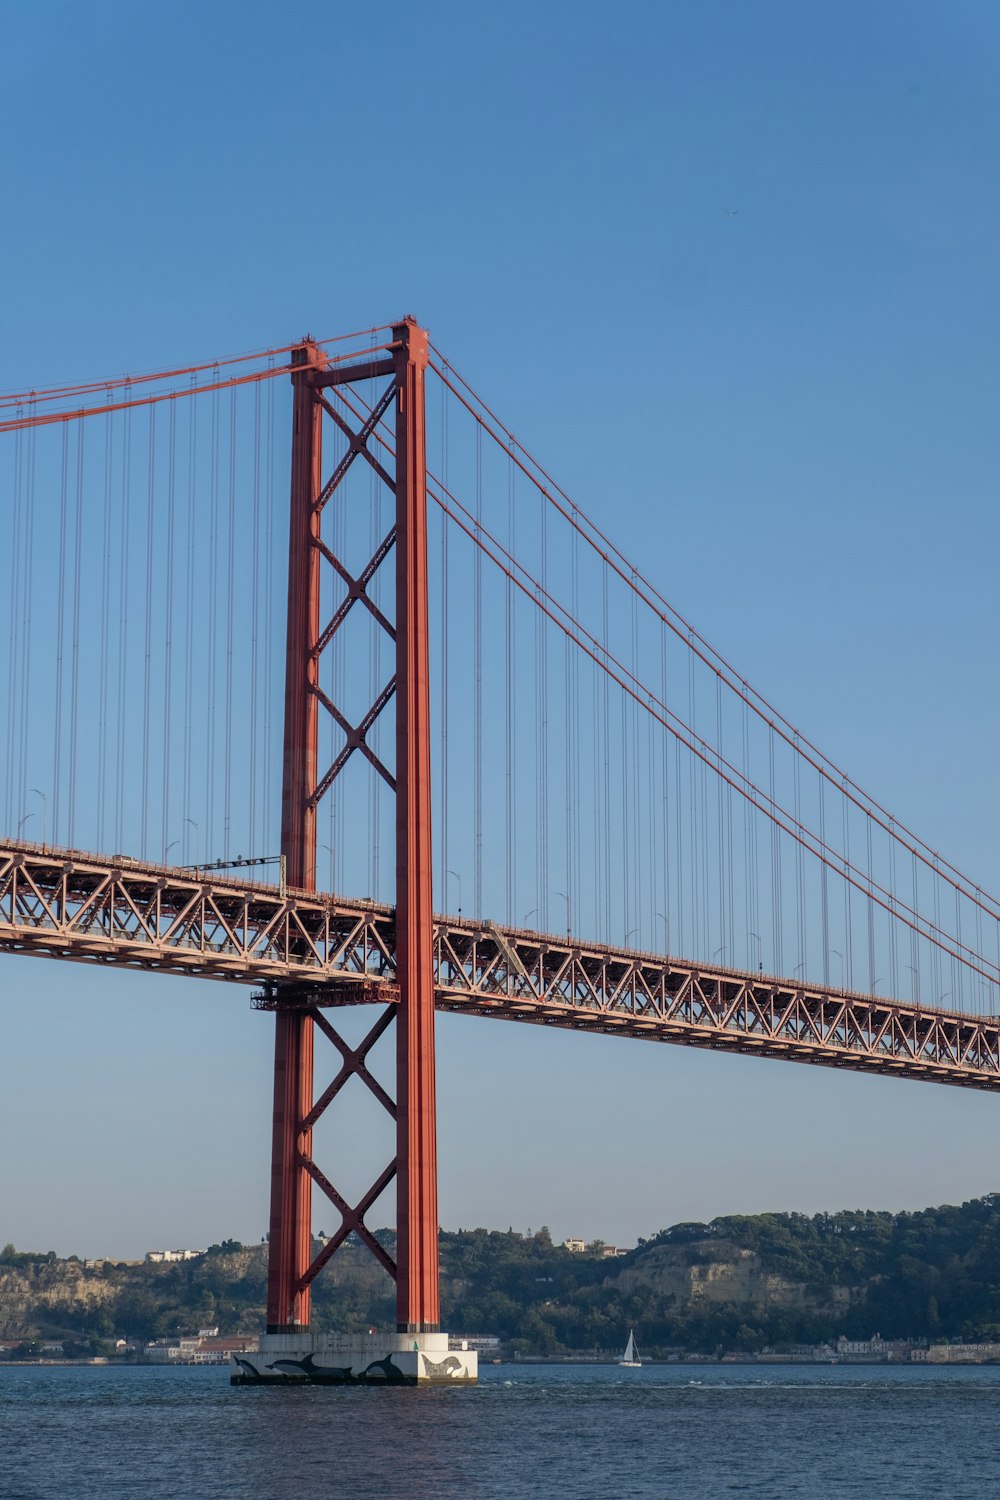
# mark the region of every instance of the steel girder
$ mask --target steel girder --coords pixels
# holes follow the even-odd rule
[[[391,909],[296,891],[282,897],[276,888],[143,863],[117,855],[109,859],[71,851],[53,851],[0,842],[0,950],[166,971],[246,983],[305,981],[332,974],[345,978],[394,976],[394,921]]]
[[[437,1009],[880,1073],[1000,1091],[1000,1021],[788,980],[454,918],[436,917],[434,941],[435,1004]],[[17,843],[0,842],[0,950],[112,964],[260,985],[260,1008],[317,1007],[398,1000],[395,966],[395,916],[392,908],[290,889],[283,898],[275,888],[230,878]]]

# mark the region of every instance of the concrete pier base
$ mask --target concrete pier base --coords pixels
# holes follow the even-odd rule
[[[262,1335],[259,1352],[231,1356],[231,1383],[236,1384],[336,1384],[407,1385],[475,1383],[478,1375],[478,1354],[474,1351],[450,1349],[447,1333],[346,1335],[302,1332]]]

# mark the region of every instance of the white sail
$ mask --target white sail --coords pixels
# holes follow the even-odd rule
[[[635,1343],[633,1330],[630,1330],[628,1341],[622,1357],[619,1363],[622,1365],[640,1365]]]

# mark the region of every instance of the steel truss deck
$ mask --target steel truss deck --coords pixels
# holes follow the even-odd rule
[[[436,1009],[771,1057],[1000,1091],[1000,1019],[959,1014],[873,996],[463,919],[435,917],[434,954]],[[0,840],[0,950],[182,974],[261,986],[260,1008],[319,1007],[396,1000],[395,913],[390,907],[274,887],[132,860]]]

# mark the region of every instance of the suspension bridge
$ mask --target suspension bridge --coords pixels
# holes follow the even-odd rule
[[[476,1356],[451,1352],[439,1328],[434,1010],[445,1010],[987,1089],[1000,1089],[1000,904],[859,786],[722,657],[590,513],[558,484],[411,318],[399,323],[201,364],[12,394],[0,399],[0,476],[10,546],[0,564],[0,606],[8,617],[6,762],[0,777],[0,950],[253,985],[255,1006],[276,1016],[266,1352],[237,1379],[471,1379]],[[309,1335],[311,1283],[350,1235],[359,1237],[397,1284],[397,1335],[387,1342]],[[313,1130],[354,1078],[394,1121],[396,1153],[359,1199],[349,1203],[315,1157]],[[335,1023],[338,1006],[375,1006],[376,1019],[361,1043],[348,1043]],[[395,1184],[395,1257],[365,1220]],[[312,1233],[313,1188],[337,1209],[341,1226],[318,1249]],[[395,1093],[375,1075],[370,1054],[395,1026]],[[332,1044],[333,1078],[313,1078],[316,1037]]]

